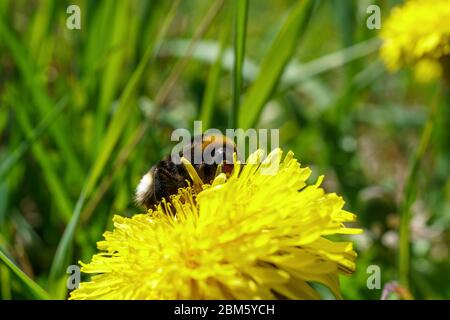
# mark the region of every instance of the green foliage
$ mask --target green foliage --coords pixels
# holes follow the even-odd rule
[[[110,229],[113,214],[130,215],[143,211],[133,204],[134,189],[145,172],[172,149],[170,134],[176,128],[192,128],[194,120],[203,120],[203,128],[225,129],[232,124],[244,128],[280,128],[280,146],[293,150],[302,163],[312,167],[314,176],[326,174],[324,189],[342,195],[347,203],[346,209],[358,214],[360,226],[365,229],[364,235],[353,238],[359,255],[355,275],[341,279],[343,297],[350,299],[380,299],[381,290],[369,290],[366,285],[368,265],[379,265],[383,284],[398,279],[409,285],[414,298],[450,298],[449,264],[450,210],[449,154],[450,150],[450,95],[441,91],[439,81],[425,85],[416,83],[410,69],[387,75],[377,56],[379,43],[377,30],[367,30],[364,2],[354,0],[216,1],[197,0],[179,1],[74,1],[81,9],[81,30],[66,29],[67,2],[54,0],[26,1],[2,0],[0,4],[0,298],[65,299],[66,266],[90,259],[104,231]],[[390,8],[386,3],[381,16],[386,17]]]

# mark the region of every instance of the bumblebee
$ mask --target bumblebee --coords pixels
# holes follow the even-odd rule
[[[173,156],[169,155],[152,167],[141,179],[136,189],[135,199],[137,204],[146,208],[147,210],[152,208],[160,202],[163,198],[168,199],[172,195],[177,194],[179,189],[194,184],[184,165],[179,161],[174,161]],[[223,173],[229,176],[233,169],[233,165],[232,161],[234,152],[236,152],[236,147],[233,141],[225,136],[213,135],[203,135],[192,138],[190,143],[184,147],[178,154],[179,158],[184,157],[189,159],[197,173],[204,183],[210,183],[215,177],[220,164]],[[201,156],[196,155],[200,151]]]

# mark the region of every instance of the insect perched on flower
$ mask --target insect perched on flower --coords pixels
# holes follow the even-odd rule
[[[310,284],[317,283],[327,286],[337,298],[341,298],[338,274],[349,275],[355,270],[355,253],[350,242],[336,242],[326,238],[330,235],[359,233],[360,229],[348,228],[343,223],[355,220],[355,215],[343,210],[344,200],[335,194],[325,193],[320,186],[323,176],[314,184],[308,185],[306,181],[311,174],[311,169],[301,167],[290,151],[283,159],[281,149],[275,149],[264,159],[261,149],[251,155],[244,166],[234,156],[232,174],[220,172],[209,183],[203,182],[194,166],[187,161],[182,161],[194,185],[179,189],[178,193],[162,200],[145,214],[137,214],[130,218],[114,216],[114,230],[104,233],[105,240],[98,242],[99,253],[94,255],[89,265],[81,262],[83,273],[93,274],[90,281],[80,283],[79,287],[71,292],[70,299],[274,299],[278,298],[299,299],[317,299],[321,297]]]
[[[188,145],[184,146],[182,151],[177,154],[177,160],[181,160],[182,157],[187,157],[191,160],[195,160],[194,167],[200,179],[206,183],[210,183],[218,173],[223,172],[229,175],[233,168],[232,160],[233,154],[236,150],[234,142],[225,136],[211,135],[202,135],[197,137],[193,137]],[[135,197],[137,204],[144,206],[148,209],[152,208],[163,199],[169,199],[170,196],[177,194],[178,190],[194,183],[184,165],[179,161],[174,161],[173,155],[169,155],[150,169],[142,178],[137,188]]]

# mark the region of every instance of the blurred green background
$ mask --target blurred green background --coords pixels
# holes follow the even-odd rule
[[[133,194],[140,177],[174,147],[169,135],[176,128],[192,128],[194,120],[203,120],[203,128],[280,128],[280,147],[293,150],[302,163],[313,168],[313,179],[325,173],[325,190],[343,195],[347,210],[357,213],[364,235],[352,237],[358,253],[356,275],[341,279],[342,292],[345,299],[380,299],[381,289],[370,290],[367,286],[367,266],[380,266],[382,285],[402,277],[410,279],[410,291],[416,299],[450,299],[450,184],[448,179],[450,144],[450,99],[442,91],[439,81],[424,84],[416,82],[411,69],[388,75],[378,56],[378,31],[366,27],[367,7],[371,4],[380,5],[382,21],[399,1],[332,0],[316,1],[248,1],[223,0],[143,1],[58,1],[0,0],[0,295],[1,299],[34,298],[65,298],[66,267],[90,259],[104,231],[112,228],[111,219],[114,213],[129,216],[142,211],[134,206]],[[400,214],[405,202],[405,190],[409,190],[411,219],[408,229],[411,244],[407,275],[398,271]],[[417,157],[416,151],[432,106],[438,109],[427,149]],[[81,10],[81,30],[70,30],[66,27],[67,7],[75,3]],[[419,165],[414,175],[410,174],[414,158]],[[324,298],[330,298],[329,292],[323,291]]]

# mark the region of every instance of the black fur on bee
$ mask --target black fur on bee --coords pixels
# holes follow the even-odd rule
[[[169,155],[152,167],[142,178],[136,190],[136,195],[135,200],[138,205],[151,209],[163,199],[169,200],[170,196],[176,194],[180,188],[184,188],[193,183],[193,182],[185,167],[182,163],[176,163],[172,161],[171,155]],[[219,164],[223,166],[221,171],[229,175],[233,168],[233,163],[226,159],[232,159],[230,152],[236,152],[236,148],[234,142],[224,136],[220,137],[216,136],[212,137],[202,135],[201,139],[193,137],[190,143],[179,152],[179,157],[188,155],[194,168],[201,179],[205,183],[210,183],[215,177]],[[206,148],[215,159],[214,163],[206,163],[202,153],[201,160],[198,164],[194,162],[196,150],[205,150]]]

